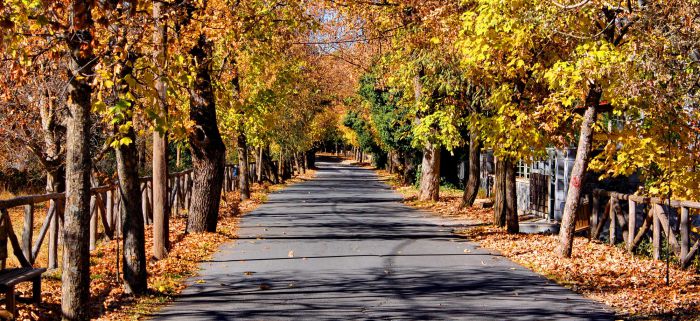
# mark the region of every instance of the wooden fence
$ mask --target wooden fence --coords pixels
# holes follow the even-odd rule
[[[671,200],[633,195],[606,191],[597,189],[592,192],[590,206],[590,236],[595,239],[599,238],[604,227],[607,226],[609,231],[608,240],[610,244],[614,245],[623,240],[628,251],[632,253],[651,230],[652,246],[652,255],[654,259],[660,259],[662,247],[666,240],[667,246],[677,258],[682,267],[687,267],[697,253],[700,246],[700,235],[694,232],[690,213],[700,211],[700,202]],[[627,213],[623,213],[622,202],[627,202]],[[643,214],[643,222],[637,222],[639,212]],[[623,239],[617,239],[621,233]],[[604,207],[602,201],[607,201]]]
[[[23,265],[34,265],[43,245],[47,243],[48,249],[48,257],[47,268],[53,269],[58,267],[58,250],[61,242],[65,196],[63,193],[24,196],[0,201],[0,211],[3,217],[9,217],[9,211],[14,208],[24,207],[24,217],[21,241],[16,235],[13,229],[11,220],[7,219],[8,238],[12,245],[19,262]],[[100,237],[105,237],[112,240],[121,236],[121,201],[117,183],[109,185],[96,187],[91,189],[90,211],[91,215],[90,228],[90,249],[94,250]],[[171,174],[168,180],[168,201],[170,205],[171,216],[180,214],[183,209],[189,208],[192,194],[193,174],[192,169]],[[144,177],[140,179],[142,199],[142,212],[145,224],[149,226],[153,221],[153,194],[152,177]],[[226,165],[225,170],[223,192],[235,191],[238,187],[237,165]],[[39,230],[38,235],[34,236],[35,211],[41,208],[42,203],[46,205],[46,215]],[[256,181],[255,164],[251,163],[249,169],[251,183]],[[44,242],[47,236],[48,242]],[[6,262],[0,262],[4,266]]]

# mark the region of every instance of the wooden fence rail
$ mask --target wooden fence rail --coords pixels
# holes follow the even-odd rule
[[[602,230],[607,225],[609,229],[608,241],[613,245],[618,243],[618,234],[622,234],[622,239],[625,243],[627,250],[632,254],[651,229],[652,247],[652,255],[654,259],[660,259],[664,235],[667,242],[667,246],[678,259],[681,266],[685,268],[690,264],[700,248],[700,235],[692,231],[691,212],[700,210],[700,202],[672,200],[624,194],[597,189],[592,192],[590,206],[590,236],[595,239],[599,238]],[[601,217],[601,201],[604,197],[608,200]],[[627,213],[623,213],[621,202],[627,202],[628,206]],[[637,216],[640,212],[645,215],[640,225],[637,221]]]
[[[0,212],[7,218],[8,230],[13,231],[8,211],[14,208],[24,207],[24,219],[21,240],[14,236],[14,232],[10,232],[10,239],[14,249],[22,249],[15,252],[20,263],[24,262],[33,266],[48,235],[48,259],[47,268],[54,269],[58,267],[58,250],[61,243],[65,196],[64,192],[50,194],[23,196],[5,200],[0,200]],[[90,249],[95,250],[98,240],[102,237],[112,240],[121,236],[120,210],[122,205],[117,182],[113,184],[91,188],[90,210],[91,216],[89,237]],[[188,170],[171,174],[168,180],[168,199],[171,211],[171,217],[180,213],[189,207],[191,201],[193,181],[193,170]],[[145,224],[150,225],[153,221],[153,190],[152,177],[142,177],[140,180],[142,200],[142,212]],[[235,191],[238,187],[237,165],[226,165],[225,170],[223,192]],[[45,216],[38,234],[34,236],[35,213],[42,203],[48,203]],[[251,163],[250,178],[252,182],[256,182],[255,164]],[[0,262],[3,266],[6,262]]]

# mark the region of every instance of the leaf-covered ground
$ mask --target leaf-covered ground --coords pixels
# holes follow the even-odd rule
[[[289,181],[284,185],[254,185],[252,199],[242,202],[238,201],[239,197],[237,192],[226,194],[222,203],[217,233],[193,234],[185,234],[186,220],[185,215],[171,219],[170,226],[171,249],[167,258],[159,261],[152,259],[152,230],[149,226],[146,230],[146,244],[149,294],[139,297],[125,295],[116,268],[120,241],[106,241],[101,243],[91,256],[91,306],[92,318],[100,320],[138,320],[152,313],[169,302],[185,288],[185,279],[197,275],[199,263],[211,257],[221,244],[234,240],[240,216],[253,210],[265,201],[268,193],[283,188],[287,185],[312,178],[315,174],[313,170]],[[38,306],[19,303],[16,320],[60,320],[61,275],[59,270],[45,273],[42,282],[42,304]],[[22,284],[17,287],[18,295],[31,296],[31,284]]]
[[[441,216],[470,220],[476,223],[474,227],[456,232],[468,239],[479,243],[485,248],[496,251],[516,262],[565,286],[589,298],[602,302],[615,309],[621,317],[632,319],[700,320],[700,275],[694,272],[680,269],[672,265],[669,272],[671,283],[666,285],[666,264],[661,261],[654,261],[646,257],[632,256],[623,249],[580,237],[576,237],[572,259],[564,259],[557,256],[555,252],[558,245],[557,235],[508,235],[504,230],[489,225],[492,215],[492,210],[471,208],[459,210],[461,191],[453,190],[441,190],[441,198],[439,202],[417,202],[417,189],[413,187],[399,186],[393,176],[380,169],[379,174],[391,185],[404,196],[406,204],[418,208],[431,211]]]

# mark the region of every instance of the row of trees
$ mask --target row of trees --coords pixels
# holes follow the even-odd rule
[[[187,232],[196,233],[216,230],[225,162],[233,156],[239,165],[241,199],[250,198],[249,159],[254,156],[258,161],[259,177],[277,182],[290,160],[303,163],[310,151],[338,123],[335,114],[327,108],[333,100],[320,92],[318,65],[325,62],[310,47],[297,45],[318,29],[318,15],[302,1],[275,2],[250,0],[242,1],[211,0],[205,1],[71,0],[53,1],[31,0],[11,0],[0,3],[2,68],[7,76],[1,80],[0,131],[4,141],[27,145],[46,172],[47,192],[67,192],[65,203],[62,314],[65,320],[87,320],[90,276],[89,255],[90,188],[96,184],[97,164],[103,158],[113,157],[122,201],[124,286],[127,293],[141,294],[147,290],[146,257],[139,174],[150,171],[153,177],[154,257],[159,260],[167,256],[169,242],[167,186],[169,149],[173,144],[188,147],[194,173],[192,202],[188,211]],[[152,147],[151,166],[147,166],[147,146]],[[279,168],[273,168],[272,158],[278,159]]]
[[[639,174],[644,183],[641,194],[686,199],[700,199],[700,155],[697,148],[700,138],[698,98],[698,78],[700,58],[700,40],[697,36],[700,5],[694,1],[623,1],[612,3],[606,1],[586,0],[568,3],[549,0],[467,0],[450,2],[398,0],[379,2],[360,11],[373,18],[364,25],[367,36],[359,45],[374,53],[372,66],[365,71],[356,96],[357,104],[352,104],[344,122],[357,135],[356,144],[367,151],[389,155],[390,166],[409,180],[412,155],[421,155],[420,199],[438,200],[440,180],[440,150],[466,149],[469,162],[463,206],[471,206],[478,193],[481,149],[488,148],[496,154],[494,223],[514,233],[518,231],[516,169],[518,161],[530,162],[546,156],[546,148],[577,146],[577,155],[571,176],[561,230],[559,254],[571,256],[575,219],[587,173],[594,172],[603,177]]]

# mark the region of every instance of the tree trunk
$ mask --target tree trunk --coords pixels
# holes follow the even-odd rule
[[[466,183],[461,206],[462,208],[474,206],[473,205],[477,197],[480,186],[481,162],[480,158],[481,154],[481,144],[478,138],[478,132],[473,131],[470,133],[469,156],[467,176],[468,178]]]
[[[178,145],[176,148],[176,168],[179,169],[181,168],[181,147]]]
[[[401,173],[402,181],[404,185],[412,185],[414,182],[415,175],[412,175],[416,169],[416,165],[415,165],[413,157],[406,153],[401,153],[402,157],[398,160],[401,162]]]
[[[282,151],[280,151],[280,153],[278,161],[277,176],[278,174],[280,184],[284,184],[286,179],[285,167],[285,163],[284,156]]]
[[[137,137],[137,143],[136,141],[138,153],[138,169],[142,172],[146,170],[147,162],[147,155],[146,138],[145,136],[143,137]]]
[[[91,126],[90,113],[91,109],[92,81],[94,65],[94,57],[92,45],[92,35],[93,23],[91,14],[92,2],[73,0],[71,6],[72,32],[66,37],[70,53],[68,93],[68,105],[69,115],[67,120],[66,195],[63,236],[64,240],[61,307],[63,320],[89,320],[90,270],[89,235],[90,213],[90,179],[92,167],[89,136]]]
[[[315,148],[306,152],[306,165],[307,169],[313,169],[317,167],[315,165],[316,161],[316,150]]]
[[[500,157],[496,157],[495,160],[494,195],[494,225],[500,227],[504,227],[506,224],[506,214],[507,210],[506,205],[506,170],[504,162]]]
[[[263,155],[263,161],[265,165],[266,171],[266,176],[268,176],[268,179],[274,184],[278,184],[279,180],[278,175],[277,168],[275,168],[275,165],[271,158],[269,150],[269,147],[265,147]]]
[[[139,173],[139,153],[137,145],[137,139],[134,124],[136,123],[134,102],[130,102],[131,126],[123,137],[132,141],[128,145],[121,145],[116,149],[117,169],[119,181],[121,230],[123,246],[123,263],[122,267],[124,278],[124,291],[128,294],[141,294],[147,291],[147,280],[144,227],[144,219],[142,211],[141,187]],[[130,60],[128,64],[123,61],[118,62],[121,71],[118,75],[119,79],[124,79],[133,72],[132,66],[136,59],[135,55],[128,53],[126,57]],[[129,91],[129,85],[121,85],[119,90],[123,98]],[[126,36],[119,43],[121,48],[126,48]],[[126,119],[116,125],[118,126],[126,125]],[[121,27],[116,25],[116,30]]]
[[[258,182],[262,183],[264,178],[264,174],[263,176],[265,166],[264,157],[264,147],[262,146],[258,148],[256,163],[257,164],[256,173]]]
[[[153,133],[152,174],[153,234],[153,256],[159,260],[166,257],[169,247],[169,216],[170,210],[168,196],[168,145],[167,132],[157,128]],[[155,87],[158,98],[158,116],[162,121],[167,122],[168,109],[167,102],[167,87],[165,77],[165,70],[167,51],[167,29],[165,21],[166,17],[161,15],[164,3],[156,0],[153,4],[152,13],[155,25],[155,31],[153,35],[154,50],[153,59],[160,73],[155,80]]]
[[[240,133],[237,138],[237,147],[239,162],[239,180],[240,196],[241,200],[246,200],[250,198],[250,183],[249,174],[248,151],[247,140],[245,134]]]
[[[121,197],[121,218],[123,238],[123,263],[124,285],[126,293],[141,294],[147,291],[147,281],[144,226],[144,221],[142,213],[142,205],[138,165],[138,150],[136,144],[136,137],[133,126],[125,137],[132,139],[132,143],[128,145],[122,145],[116,150],[120,197]]]
[[[602,94],[602,88],[596,84],[590,88],[586,101],[587,107],[583,119],[578,145],[576,159],[572,171],[564,210],[559,238],[560,244],[558,254],[562,257],[571,257],[575,228],[576,214],[580,204],[581,189],[583,185],[588,163],[593,134],[593,126],[595,122],[597,114],[596,108],[598,107]]]
[[[195,84],[191,90],[190,111],[190,119],[194,124],[194,129],[189,136],[189,140],[192,152],[193,168],[193,182],[191,202],[188,216],[187,231],[192,233],[215,232],[218,219],[218,214],[221,197],[225,165],[225,147],[218,128],[214,95],[210,74],[212,47],[205,37],[201,35],[196,46],[190,52],[194,58],[198,61]]]
[[[503,166],[505,167],[505,206],[506,228],[508,233],[512,234],[519,233],[519,227],[517,207],[516,171],[516,163],[509,159],[503,162]]]
[[[422,165],[422,171],[419,195],[419,199],[422,201],[426,201],[430,200],[435,201],[439,201],[440,173],[440,159],[441,155],[440,151],[440,147],[434,145],[428,142],[424,149]]]

